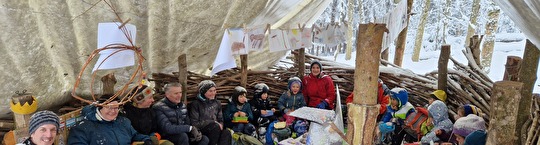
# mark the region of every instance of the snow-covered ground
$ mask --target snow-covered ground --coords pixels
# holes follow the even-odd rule
[[[503,78],[507,55],[517,56],[522,57],[523,55],[525,44],[525,36],[520,33],[513,33],[511,34],[496,34],[497,38],[497,42],[495,43],[489,76],[494,82],[502,80]],[[433,51],[420,51],[420,60],[417,62],[413,62],[412,59],[413,50],[409,43],[408,46],[404,53],[403,68],[409,69],[418,74],[425,74],[437,70],[438,57],[440,53],[439,50]],[[463,64],[467,64],[467,60],[461,51],[465,49],[463,45],[464,43],[464,37],[454,37],[446,39],[451,45],[451,56]],[[345,60],[345,54],[339,54],[334,61],[345,63],[354,66],[355,64],[356,52],[353,52],[351,60]],[[534,86],[534,93],[540,93],[539,80],[538,78]],[[393,56],[395,49],[391,47],[390,50],[389,60],[393,60],[395,56]],[[514,41],[519,40],[516,42],[500,42],[503,40],[510,40]],[[327,56],[326,59],[334,60],[334,56]],[[453,64],[451,60],[449,63],[449,68],[453,68]],[[537,77],[540,78],[540,71],[537,72]]]

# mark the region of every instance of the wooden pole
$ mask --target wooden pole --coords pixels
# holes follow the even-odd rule
[[[187,84],[188,75],[187,64],[187,59],[186,54],[181,54],[178,58],[178,66],[179,70],[178,75],[178,81],[182,86],[182,94],[184,103],[187,104]]]
[[[349,105],[348,114],[349,119],[348,128],[347,139],[349,143],[369,145],[373,144],[374,132],[376,125],[376,119],[379,112],[379,106],[377,106],[377,84],[379,69],[380,54],[381,50],[383,34],[387,30],[385,24],[375,24],[372,23],[368,24],[360,24],[358,28],[357,39],[356,63],[354,77],[355,77],[354,84],[354,93],[353,104]]]
[[[487,144],[492,145],[513,144],[517,139],[516,134],[517,120],[517,116],[519,111],[517,105],[521,99],[521,91],[523,88],[523,83],[519,82],[511,81],[500,81],[493,84],[493,94],[491,99],[490,108],[491,111],[489,124]]]
[[[442,45],[439,59],[438,64],[438,89],[440,90],[444,90],[446,93],[447,91],[447,85],[448,73],[447,75],[448,69],[448,63],[450,56],[451,46],[446,44],[444,45]]]
[[[381,59],[388,61],[389,53],[388,49],[389,51],[389,48],[386,48],[385,50],[381,52]],[[387,66],[387,64],[384,64],[382,65]]]
[[[518,77],[520,69],[521,62],[522,60],[520,57],[516,56],[508,56],[507,59],[505,67],[505,70],[503,80],[508,81],[518,81]]]
[[[406,44],[407,30],[408,32],[408,24],[400,33],[398,36],[396,43],[396,50],[394,58],[394,64],[399,65],[397,66],[402,66],[403,55]],[[413,1],[414,0],[408,0],[407,3],[407,22],[409,22]]]
[[[297,59],[298,69],[298,77],[302,79],[305,74],[305,48],[302,48],[298,50],[299,54],[298,52],[297,58],[296,61]]]
[[[245,55],[240,55],[241,59],[241,86],[245,88],[246,88],[247,84],[247,78],[248,74],[247,70],[248,62],[247,54],[243,54]]]
[[[516,128],[523,128],[520,126],[524,124],[530,117],[531,112],[530,111],[533,100],[532,95],[532,91],[534,88],[535,81],[537,80],[537,73],[540,56],[540,50],[531,42],[527,39],[523,56],[523,60],[520,68],[518,80],[524,84],[521,94],[522,98],[519,104],[519,108],[520,112],[519,112],[517,121],[518,127]],[[519,142],[515,142],[518,144],[525,143],[527,136],[526,134],[518,134]]]
[[[480,52],[481,54],[480,45],[481,43],[484,35],[475,35],[470,38],[470,43],[469,47],[473,56],[473,58],[475,62],[478,66],[481,66],[480,59]]]
[[[102,77],[101,80],[103,84],[102,91],[103,91],[102,94],[115,94],[114,87],[117,81],[113,72]]]

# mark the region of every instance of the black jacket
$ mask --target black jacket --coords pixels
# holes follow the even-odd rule
[[[156,115],[157,124],[159,133],[165,135],[177,134],[190,132],[190,127],[191,125],[186,106],[183,103],[175,104],[170,101],[166,98],[164,98],[159,101],[153,105],[153,109]]]
[[[198,128],[203,128],[208,125],[214,122],[219,122],[217,123],[223,124],[223,119],[221,102],[216,99],[212,100],[209,100],[205,98],[203,98],[199,95],[196,100],[192,101],[188,107],[189,111],[189,118],[191,119],[192,125]]]
[[[155,119],[155,114],[152,108],[138,108],[129,103],[126,103],[123,108],[124,112],[121,115],[127,118],[131,121],[132,125],[136,131],[142,134],[149,135],[153,133],[157,132],[157,125]]]
[[[249,101],[249,105],[250,104],[252,108],[252,112],[255,120],[260,117],[261,113],[260,111],[263,110],[271,110],[271,108],[276,108],[270,103],[270,99],[268,98],[265,100],[261,98],[254,98],[254,99]]]

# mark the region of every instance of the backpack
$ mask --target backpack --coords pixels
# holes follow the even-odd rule
[[[418,137],[415,139],[421,139],[422,135],[421,129],[422,123],[424,123],[428,118],[428,111],[426,108],[420,107],[416,107],[415,110],[415,112],[413,112],[408,115],[404,121],[404,129],[407,133],[413,137]]]

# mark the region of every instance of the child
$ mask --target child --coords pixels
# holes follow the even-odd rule
[[[403,127],[403,122],[409,114],[415,111],[412,104],[408,102],[408,93],[405,89],[401,88],[393,88],[390,92],[390,103],[387,107],[387,111],[383,117],[382,122],[379,126],[382,134],[386,134],[392,132],[393,132],[392,141],[394,145],[400,145],[406,133],[405,131],[401,131]],[[415,141],[412,139],[408,138],[407,141]],[[392,129],[386,129],[390,127]]]
[[[442,141],[446,141],[450,138],[450,134],[452,130],[452,125],[453,125],[449,118],[448,113],[448,108],[442,101],[436,100],[432,102],[432,103],[428,108],[429,119],[428,120],[432,123],[434,128],[429,133],[422,137],[421,142],[423,144],[428,144],[432,141],[435,142]]]
[[[486,129],[485,122],[482,117],[472,114],[469,115],[464,117],[462,117],[457,120],[453,126],[453,133],[456,137],[457,142],[462,145],[465,144],[484,145],[486,144],[487,134]]]
[[[265,84],[264,83],[260,83],[255,85],[255,91],[253,99],[249,101],[249,102],[252,107],[252,111],[255,119],[253,119],[252,123],[260,127],[265,127],[271,122],[277,119],[274,115],[274,114],[276,110],[272,104],[271,105],[270,100],[268,96],[269,87]],[[270,110],[271,112],[267,111]]]
[[[280,97],[278,101],[278,109],[284,113],[284,117],[286,120],[287,126],[291,125],[294,121],[294,117],[288,116],[288,114],[296,109],[306,106],[306,102],[304,101],[304,97],[302,93],[300,92],[302,83],[300,79],[297,77],[293,77],[288,80],[288,90],[283,93]]]
[[[386,111],[386,107],[389,103],[389,98],[388,93],[389,95],[390,91],[386,85],[385,85],[381,79],[378,79],[378,86],[377,103],[380,104],[379,114],[377,118],[377,121],[379,121]],[[351,93],[346,99],[346,103],[352,103],[353,101],[354,96],[353,94],[355,93]]]
[[[428,99],[429,105],[431,105],[434,101],[438,100],[443,102],[444,103],[446,101],[447,97],[446,93],[444,92],[446,91],[441,90],[437,90],[431,93],[429,98]]]
[[[223,114],[224,118],[224,122],[226,123],[226,127],[232,128],[234,132],[241,133],[248,135],[252,135],[255,131],[255,127],[250,123],[246,122],[239,122],[233,123],[235,117],[247,117],[249,121],[253,119],[253,115],[251,109],[251,107],[249,103],[245,103],[247,102],[247,97],[246,99],[247,92],[245,88],[238,86],[236,86],[234,91],[232,95],[232,101],[230,101],[225,110]]]
[[[466,105],[460,106],[457,110],[457,115],[456,119],[467,116],[470,114],[474,114],[481,117],[483,116],[482,110],[479,108],[473,105],[468,104],[464,104]]]

